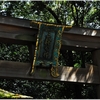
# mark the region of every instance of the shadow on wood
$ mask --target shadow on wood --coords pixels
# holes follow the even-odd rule
[[[99,84],[100,82],[99,80],[97,67],[92,65],[85,65],[88,67],[84,68],[75,68],[66,66],[62,67],[58,67],[59,72],[60,76],[56,78],[52,77],[50,74],[50,69],[35,68],[35,72],[33,76],[30,76],[29,73],[31,66],[31,64],[29,63],[18,62],[8,61],[2,61],[1,59],[0,64],[0,77],[7,78],[16,78],[29,79],[34,80],[32,79],[43,80],[56,81],[71,82],[86,83]]]

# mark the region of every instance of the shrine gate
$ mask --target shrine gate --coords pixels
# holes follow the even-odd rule
[[[40,68],[40,67],[35,69],[34,75],[29,75],[30,69],[31,71],[32,61],[33,61],[36,41],[38,31],[38,27],[37,24],[32,24],[34,25],[30,26],[31,20],[20,19],[16,18],[0,16],[0,42],[5,43],[14,44],[27,45],[29,49],[30,57],[31,60],[30,63],[19,62],[11,61],[6,61],[0,60],[0,77],[3,78],[19,78],[26,79],[47,80],[60,81],[65,82],[69,82],[91,84],[97,84],[97,90],[98,98],[100,98],[100,30],[80,27],[65,28],[62,35],[62,41],[61,50],[75,50],[91,52],[92,53],[93,63],[94,64],[91,64],[85,63],[85,68],[75,68],[72,66],[58,66],[59,77],[53,77],[50,75],[50,71],[49,68]]]

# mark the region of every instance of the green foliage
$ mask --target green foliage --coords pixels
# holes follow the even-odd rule
[[[26,95],[33,96],[34,99],[47,99],[45,98],[54,99],[70,99],[75,98],[76,92],[77,90],[78,92],[78,87],[77,89],[76,84],[73,84],[69,83],[71,84],[60,82],[61,83],[57,82],[41,81],[37,81],[21,80],[11,79],[13,80],[9,79],[11,80],[7,79],[1,79],[0,86],[1,87],[5,89],[18,94],[22,94]],[[85,85],[81,85],[81,98],[85,99],[86,98],[96,98],[95,86],[91,85],[87,85],[83,84]]]
[[[11,44],[13,45],[7,44],[5,44],[1,43],[0,46],[0,60],[4,60],[13,61],[25,62],[29,62],[30,58],[29,59],[29,54],[28,47],[27,46],[17,45]]]
[[[16,17],[20,18],[36,20],[41,21],[53,23],[58,23],[60,20],[62,24],[66,24],[70,25],[72,21],[74,21],[74,25],[87,27],[91,27],[98,28],[98,25],[100,25],[99,19],[100,7],[100,2],[96,1],[37,1],[39,2],[33,1],[1,1],[0,4],[0,15]]]

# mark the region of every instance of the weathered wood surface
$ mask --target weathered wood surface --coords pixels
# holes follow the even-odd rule
[[[29,74],[31,66],[31,64],[30,63],[16,62],[8,61],[4,61],[0,60],[0,77],[3,78],[1,77],[6,78],[19,78],[28,79],[35,80],[33,79],[45,80],[58,81],[73,82],[86,83],[99,84],[100,82],[99,78],[98,73],[97,67],[92,65],[85,65],[88,67],[84,68],[75,68],[66,66],[62,67],[58,67],[58,69],[60,76],[56,78],[53,78],[50,73],[50,70],[49,69],[37,68],[36,68],[33,76],[30,76]]]
[[[4,16],[0,16],[0,23],[5,24],[16,26],[26,27],[30,27],[30,22],[31,20],[22,19],[10,17]]]
[[[30,43],[33,44],[31,43],[36,41],[35,38],[36,40],[37,29],[35,34],[35,30],[31,28],[27,28],[18,26],[8,25],[4,24],[0,24],[0,42],[11,43],[15,43],[26,44]],[[5,40],[6,38],[6,42]]]
[[[38,28],[36,27],[30,27],[31,20],[28,20],[15,18],[0,16],[0,42],[9,43],[26,44],[31,44],[35,43],[36,39],[36,36],[38,32]],[[100,40],[99,33],[100,35],[100,30],[96,30],[84,28],[74,27],[68,31],[65,30],[63,33],[62,40],[62,49],[71,49],[78,50],[79,47],[82,50],[89,51],[87,50],[91,51],[95,49],[99,49],[100,47]],[[92,33],[92,37],[91,35]],[[6,42],[5,40],[6,38]],[[93,35],[94,34],[96,35]]]
[[[63,31],[66,33],[75,34],[79,35],[83,35],[88,36],[86,35],[95,37],[97,36],[98,38],[100,35],[100,29],[94,29],[81,27],[73,27],[68,31]]]
[[[38,30],[36,29],[23,27],[10,25],[2,24],[0,24],[0,42],[9,43],[25,44],[31,44],[36,42],[36,35],[38,32]],[[88,49],[91,50],[100,48],[100,38],[98,37],[94,37],[96,38],[89,36],[70,34],[68,32],[67,34],[63,34],[62,45],[62,49],[67,49],[65,48],[69,49],[70,48],[67,46],[71,46],[71,49],[80,48],[78,47],[82,48],[81,50],[87,49],[85,50],[87,51]],[[5,40],[6,38],[6,42]]]
[[[7,24],[17,26],[26,27],[30,28],[30,24],[31,20],[23,19],[16,18],[3,16],[0,16],[0,23],[5,24]],[[65,33],[69,33],[74,34],[85,35],[96,36],[100,36],[100,29],[93,29],[89,28],[77,27],[74,27],[68,31],[67,29],[67,32],[65,28],[64,34]],[[38,29],[38,27],[34,27],[34,29]]]
[[[30,28],[30,24],[31,20],[22,19],[10,17],[2,16],[0,16],[0,23],[5,24],[7,24],[17,26],[27,27]],[[74,27],[68,31],[67,32],[65,28],[64,34],[65,33],[69,33],[74,34],[85,35],[96,36],[100,36],[100,29],[94,29],[88,28],[78,27]],[[38,29],[38,27],[34,27],[34,29]]]
[[[82,47],[80,48],[84,47],[82,48],[88,48],[86,49],[90,48],[99,49],[100,47],[100,37],[95,37],[80,35],[72,34],[66,33],[68,34],[63,34],[63,38],[62,41],[63,45],[77,47],[77,48]]]

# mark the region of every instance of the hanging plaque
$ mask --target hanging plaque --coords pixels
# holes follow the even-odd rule
[[[37,37],[35,52],[33,64],[31,73],[35,72],[34,71],[34,67],[38,66],[43,67],[50,67],[50,65],[52,65],[51,72],[52,76],[57,77],[55,76],[59,76],[57,72],[58,62],[59,54],[61,46],[61,42],[62,34],[64,27],[60,25],[56,25],[43,23],[39,23],[39,31]]]

